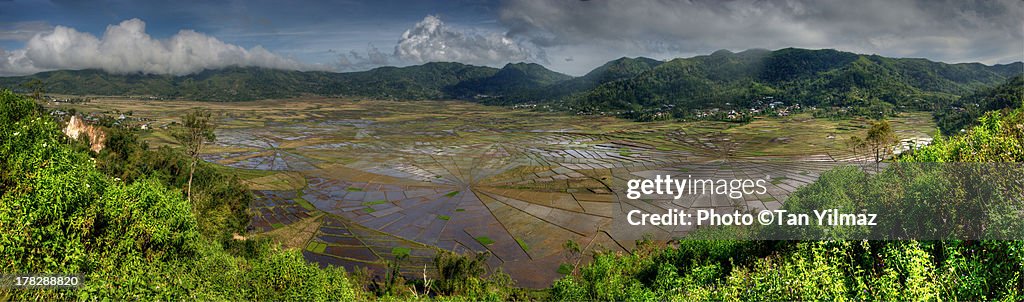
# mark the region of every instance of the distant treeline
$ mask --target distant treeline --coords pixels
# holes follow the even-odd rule
[[[27,76],[0,78],[0,86],[23,87],[34,80],[40,80],[46,92],[81,95],[149,96],[160,98],[217,101],[238,101],[309,96],[343,96],[406,100],[429,99],[465,99],[491,104],[545,104],[548,108],[582,114],[610,114],[641,120],[657,117],[688,117],[696,108],[746,109],[769,100],[791,105],[839,107],[854,115],[875,115],[904,110],[944,110],[959,99],[982,88],[1000,84],[1024,72],[1024,62],[991,66],[975,63],[949,64],[920,59],[901,59],[837,51],[788,48],[774,51],[753,49],[738,53],[722,50],[709,55],[663,61],[646,58],[622,58],[611,61],[580,77],[570,77],[531,63],[509,64],[500,69],[455,63],[431,63],[407,67],[382,67],[367,71],[346,73],[289,71],[258,68],[229,68],[182,76],[135,74],[111,74],[100,70],[54,71]]]

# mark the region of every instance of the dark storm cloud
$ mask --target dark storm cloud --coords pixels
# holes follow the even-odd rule
[[[1016,0],[984,1],[842,1],[669,1],[647,0],[625,1],[547,1],[509,0],[500,8],[500,21],[509,28],[508,36],[524,38],[543,47],[575,47],[585,45],[634,53],[704,53],[718,49],[778,48],[791,47],[827,48],[904,57],[923,57],[944,61],[981,61],[989,63],[1016,61],[1024,58],[1024,5]]]

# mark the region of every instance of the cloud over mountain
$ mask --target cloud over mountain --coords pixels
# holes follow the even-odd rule
[[[450,61],[482,65],[498,65],[510,62],[531,61],[544,61],[543,53],[530,45],[498,33],[479,33],[454,29],[449,27],[439,18],[432,15],[428,15],[414,26],[402,34],[401,38],[395,48],[395,55],[400,59],[415,63],[438,61]]]
[[[108,25],[103,35],[99,37],[64,26],[57,26],[51,31],[37,34],[27,41],[23,49],[8,51],[0,50],[0,75],[24,74],[57,69],[100,69],[115,73],[135,73],[184,75],[207,69],[213,69],[231,66],[252,66],[285,69],[307,69],[308,66],[291,59],[279,56],[259,46],[247,49],[192,30],[182,30],[167,39],[156,39],[147,34],[145,22],[139,19],[130,19],[115,25]]]

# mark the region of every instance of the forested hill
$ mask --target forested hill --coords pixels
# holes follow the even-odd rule
[[[0,78],[0,87],[20,88],[33,79],[42,80],[46,92],[64,94],[153,96],[162,98],[231,101],[294,97],[306,95],[370,97],[392,99],[436,99],[455,98],[502,104],[545,103],[574,112],[608,112],[633,117],[662,112],[678,115],[699,108],[742,108],[767,99],[791,103],[885,110],[897,108],[935,109],[936,104],[947,104],[982,88],[1003,83],[1009,78],[1024,73],[1024,62],[991,66],[975,63],[948,64],[921,59],[902,59],[837,51],[788,48],[774,51],[756,49],[735,53],[723,50],[708,55],[662,61],[645,58],[622,58],[607,63],[580,77],[571,77],[532,63],[509,64],[500,69],[455,63],[431,63],[407,67],[382,67],[367,71],[346,73],[285,71],[259,68],[229,68],[182,76],[131,74],[110,74],[99,70],[55,71],[26,76]]]
[[[658,111],[683,111],[694,108],[723,107],[742,108],[770,97],[774,100],[807,105],[823,105],[845,107],[914,107],[931,110],[934,104],[955,99],[983,87],[999,84],[1016,75],[1024,73],[1024,63],[989,66],[975,63],[965,64],[948,64],[919,59],[900,59],[828,50],[789,49],[775,51],[751,50],[738,53],[719,51],[710,55],[671,60],[629,79],[606,82],[593,89],[564,98],[565,105],[575,111],[615,111],[637,115]]]
[[[44,72],[29,76],[0,78],[0,87],[23,88],[24,84],[34,79],[42,80],[46,92],[51,93],[79,95],[111,95],[152,96],[161,98],[215,101],[239,101],[296,97],[306,95],[339,96],[359,96],[383,98],[422,99],[438,99],[447,97],[441,90],[465,81],[493,76],[499,69],[461,64],[439,62],[407,67],[383,67],[361,72],[339,73],[313,71],[307,72],[279,70],[251,67],[234,67],[181,76],[136,74],[113,74],[98,70],[65,70]]]

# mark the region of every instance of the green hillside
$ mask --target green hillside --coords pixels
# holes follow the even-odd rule
[[[561,82],[541,90],[539,94],[543,95],[537,99],[552,100],[558,99],[576,93],[588,91],[602,84],[615,81],[633,78],[645,72],[649,71],[664,62],[644,57],[632,58],[623,57],[609,62],[587,73],[586,75]]]
[[[539,92],[542,88],[572,79],[570,76],[555,72],[535,63],[510,63],[491,76],[471,79],[456,84],[444,89],[447,95],[456,98],[469,98],[482,99],[495,98],[507,100],[514,100],[533,97],[534,92]]]
[[[929,109],[936,102],[949,101],[985,86],[998,84],[1013,76],[1024,72],[1024,64],[1019,62],[1006,65],[987,66],[980,64],[948,64],[919,59],[900,59],[855,54],[831,50],[812,50],[787,48],[775,51],[751,50],[738,53],[720,51],[710,55],[672,60],[627,80],[606,82],[589,91],[562,100],[563,106],[573,111],[592,112],[602,111],[613,112],[635,118],[654,112],[670,112],[679,117],[686,116],[692,108],[742,108],[754,105],[757,101],[767,99],[813,106],[866,107]]]
[[[1018,75],[997,86],[980,89],[976,92],[951,102],[936,104],[934,113],[942,133],[953,134],[964,130],[973,125],[977,118],[981,117],[985,112],[1020,106],[1019,98],[1024,95],[1024,76]]]
[[[55,71],[26,76],[0,78],[0,86],[19,87],[34,79],[42,80],[47,92],[59,94],[153,96],[162,98],[219,101],[236,101],[296,97],[306,95],[368,97],[390,99],[463,99],[496,104],[544,103],[556,109],[584,114],[614,114],[635,119],[646,119],[653,115],[681,118],[693,115],[695,110],[711,108],[742,109],[777,101],[790,105],[841,107],[845,115],[877,115],[900,110],[936,110],[984,87],[996,85],[1024,72],[1024,63],[987,66],[976,63],[949,64],[920,59],[900,59],[830,50],[815,50],[788,48],[774,51],[755,49],[735,53],[723,49],[709,55],[675,59],[665,62],[647,58],[621,58],[607,63],[580,77],[571,77],[532,63],[509,64],[500,69],[455,63],[434,63],[405,67],[382,67],[367,71],[346,73],[289,71],[238,67],[207,71],[185,76],[130,74],[110,74],[99,70]]]

